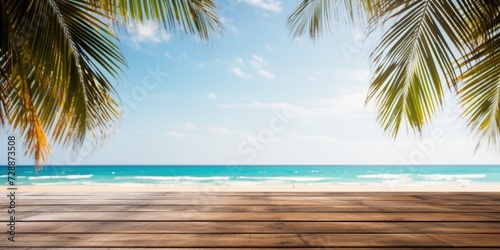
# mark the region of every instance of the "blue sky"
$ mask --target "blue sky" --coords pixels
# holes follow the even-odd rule
[[[122,48],[128,62],[124,77],[117,86],[123,108],[123,118],[116,131],[104,144],[93,152],[87,146],[75,156],[63,148],[54,147],[50,164],[314,164],[492,164],[498,162],[498,156],[488,151],[473,152],[477,142],[452,108],[456,100],[449,98],[447,105],[436,117],[434,122],[420,138],[404,131],[396,141],[385,135],[376,122],[376,115],[371,105],[364,105],[370,77],[368,54],[377,37],[364,38],[362,30],[341,26],[334,36],[326,36],[317,41],[294,41],[285,28],[286,17],[299,1],[267,0],[219,0],[225,32],[223,36],[204,44],[189,36],[163,31],[153,24],[147,23],[128,28],[128,34],[122,36]],[[21,164],[33,164],[29,158],[19,158]]]

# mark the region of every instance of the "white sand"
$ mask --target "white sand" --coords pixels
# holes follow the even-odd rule
[[[498,184],[473,184],[441,185],[437,184],[433,185],[416,186],[397,184],[373,185],[232,185],[210,186],[175,186],[159,185],[115,186],[16,186],[18,192],[134,192],[151,191],[166,192],[170,191],[181,192],[421,192],[500,192],[500,183]],[[2,191],[7,191],[7,187],[3,185]]]

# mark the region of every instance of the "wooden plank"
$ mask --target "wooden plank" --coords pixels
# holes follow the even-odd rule
[[[179,196],[192,195],[207,195],[230,196],[261,195],[297,196],[320,196],[324,197],[328,196],[337,197],[362,196],[400,196],[404,195],[408,196],[423,195],[434,195],[449,196],[450,194],[457,195],[479,195],[496,196],[500,197],[500,192],[359,192],[355,191],[349,192],[350,191],[342,192],[321,192],[299,191],[294,190],[293,192],[284,191],[278,192],[268,192],[240,191],[236,192],[230,191],[210,191],[208,186],[199,190],[187,191],[179,191],[181,192],[173,191],[127,191],[127,194],[141,196],[171,196],[175,195]],[[93,196],[97,194],[104,195],[115,195],[123,191],[103,191],[93,192],[89,191],[79,192],[38,192],[34,191],[26,192],[22,192],[22,187],[18,187],[19,192],[24,196],[45,196],[49,195],[74,196]]]
[[[404,227],[397,224],[384,222],[374,223],[361,222],[357,223],[333,222],[228,222],[46,222],[42,223],[32,222],[19,222],[19,230],[20,234],[43,232],[48,233],[83,233],[91,231],[95,233],[197,233],[282,233],[357,233],[369,233],[374,232],[397,233],[405,231]]]
[[[490,200],[453,201],[439,200],[406,201],[386,200],[339,200],[332,198],[331,199],[319,200],[305,198],[299,199],[288,199],[284,197],[280,199],[232,199],[228,197],[187,197],[171,199],[125,199],[121,197],[117,199],[95,199],[91,196],[90,199],[52,199],[54,200],[40,198],[34,199],[22,199],[22,197],[16,202],[20,205],[41,205],[45,204],[58,205],[126,205],[134,204],[147,205],[302,205],[335,206],[363,205],[370,206],[424,206],[422,205],[436,206],[500,206],[500,201]]]
[[[257,213],[235,212],[183,212],[179,213],[175,212],[105,212],[107,213],[99,212],[29,212],[20,214],[16,217],[18,221],[189,221],[282,221],[374,221],[393,221],[396,220],[387,215],[382,213],[290,213],[286,212],[278,213],[269,213],[261,212]],[[491,218],[484,219],[480,216],[475,217],[469,217],[469,219],[480,220],[494,220]],[[0,219],[5,220],[2,216]]]
[[[468,221],[500,221],[500,217],[496,214],[490,213],[399,213],[394,212],[390,213],[386,213],[386,215],[398,221],[458,221],[456,222],[463,221],[461,222]]]
[[[207,195],[186,195],[182,196],[178,195],[164,196],[159,196],[127,195],[126,197],[114,195],[109,195],[97,194],[93,196],[54,195],[38,196],[26,196],[20,195],[20,199],[25,200],[41,200],[39,199],[48,200],[76,200],[89,197],[94,200],[122,200],[125,198],[131,200],[152,200],[161,199],[182,200],[201,199],[212,200],[216,199],[223,200],[227,199],[236,200],[281,200],[294,201],[306,199],[310,201],[333,201],[331,200],[342,201],[371,200],[376,201],[421,201],[422,199],[413,196],[401,195],[397,196],[395,195],[373,196],[350,196],[342,197],[320,196],[294,195],[295,196],[269,195],[256,195],[234,196],[223,196],[211,194]]]
[[[500,233],[500,223],[492,222],[309,222],[219,222],[142,222],[139,221],[135,222],[25,222],[18,222],[18,234],[38,233],[42,232],[47,233],[85,233],[92,232],[96,234],[101,233],[149,233],[153,234],[164,233],[379,233],[383,234],[406,233],[452,233],[457,234],[486,233]]]
[[[98,211],[108,212],[119,211],[154,212],[152,211],[190,212],[378,212],[382,210],[374,207],[360,206],[285,206],[269,206],[265,205],[259,206],[237,205],[207,205],[203,206],[187,205],[77,205],[61,206],[45,205],[39,206],[34,205],[30,206],[19,206],[17,211],[24,212],[54,212],[58,211],[65,212],[75,212]]]
[[[16,202],[19,206],[32,205],[41,205],[45,204],[56,205],[128,205],[132,204],[143,205],[319,205],[338,206],[359,205],[358,201],[336,200],[314,201],[308,201],[307,199],[295,200],[255,200],[251,199],[247,200],[233,200],[229,198],[223,198],[219,199],[168,199],[160,200],[120,199],[111,200],[111,199],[69,199],[52,200],[38,199],[26,200],[20,199]]]
[[[12,242],[4,240],[0,241],[0,247],[10,248],[14,246],[33,247],[49,247],[53,248],[62,247],[97,247],[101,248],[110,247],[301,247],[305,246],[304,242],[295,234],[28,234],[24,235],[19,235],[14,244]]]
[[[306,242],[307,246],[322,247],[423,247],[421,246],[430,247],[451,246],[447,244],[423,234],[301,234],[303,240]]]
[[[460,200],[451,200],[449,201],[444,199],[442,200],[424,200],[416,202],[414,201],[404,201],[406,202],[398,201],[373,201],[367,200],[359,201],[361,204],[369,206],[404,206],[402,205],[409,206],[429,205],[440,206],[500,206],[500,201],[492,200],[472,200],[468,201]]]
[[[466,235],[462,234],[427,234],[431,237],[439,240],[455,247],[496,247],[500,248],[500,234],[470,234]]]
[[[424,200],[442,200],[444,199],[450,201],[476,200],[494,200],[498,201],[498,198],[493,196],[487,195],[466,194],[462,194],[464,195],[452,195],[448,196],[438,195],[414,195],[414,197]]]
[[[188,248],[180,247],[170,247],[166,248],[150,247],[146,248],[136,247],[132,248],[124,247],[126,248],[117,247],[113,247],[112,250],[131,250],[131,249],[135,250],[139,249],[140,250],[166,250],[164,249],[173,250],[184,250],[188,249],[193,250],[209,250],[220,249],[222,248],[204,247],[192,247]],[[268,250],[284,249],[289,250],[302,250],[307,249],[316,250],[319,248],[315,248],[301,247],[300,248],[294,247],[264,247],[252,248],[244,247],[246,248],[233,247],[228,248],[223,248],[221,249],[238,250],[253,250],[251,249]],[[13,248],[16,249],[43,250],[48,250],[46,249],[55,250],[67,250],[70,249],[66,247],[64,248],[60,248],[46,247],[42,248],[36,247],[30,247],[28,248]],[[77,248],[71,247],[70,250],[89,250],[89,248]],[[353,248],[335,248],[335,250],[353,250]],[[357,250],[373,250],[373,248],[354,248]],[[439,248],[440,250],[445,249],[456,249],[454,248]],[[103,249],[109,249],[108,247]]]
[[[403,228],[402,232],[423,233],[446,233],[461,234],[484,233],[500,233],[500,223],[496,222],[430,222],[427,221],[423,222],[408,222],[394,223],[399,225]]]
[[[17,211],[24,212],[41,212],[70,211],[75,212],[82,211],[139,211],[143,212],[154,211],[164,211],[205,212],[382,212],[452,212],[459,213],[463,212],[492,213],[500,213],[500,206],[435,206],[431,205],[409,206],[366,206],[362,205],[338,206],[323,206],[313,205],[309,206],[299,205],[262,205],[258,206],[242,205],[205,205],[201,206],[193,205],[52,205],[46,204],[44,205],[26,205],[18,206]],[[4,210],[8,206],[0,206],[0,210]]]
[[[301,247],[300,248],[294,247],[264,247],[252,248],[244,247],[246,248],[233,247],[228,248],[223,248],[221,249],[236,250],[251,250],[255,249],[264,250],[274,250],[278,249],[295,250],[302,250],[307,249],[316,250],[319,248],[315,248]],[[180,247],[168,247],[167,250],[184,250],[188,249],[193,250],[209,250],[220,249],[222,248],[204,247],[192,247],[188,248]],[[167,248],[160,248],[154,247],[142,248],[138,247],[130,248],[113,247],[112,250],[129,250],[133,249],[134,250],[138,249],[143,250],[164,250]],[[35,248],[32,247],[28,248],[22,248],[20,249],[39,250],[44,250],[48,249],[53,250],[68,250],[68,248],[57,248],[47,247],[43,248],[35,247]],[[70,250],[89,250],[89,248],[77,248],[71,247]],[[335,250],[353,250],[353,248],[335,248]],[[373,250],[373,248],[354,248],[357,250]],[[440,250],[445,249],[449,249],[447,248],[439,248]],[[454,248],[448,248],[451,249],[457,250]],[[14,249],[19,249],[18,247]],[[107,247],[103,249],[108,249]]]
[[[429,205],[409,206],[405,206],[399,205],[401,206],[369,206],[367,207],[379,209],[379,211],[390,212],[451,212],[455,213],[466,212],[464,213],[471,212],[475,212],[480,213],[485,212],[492,213],[496,213],[500,212],[500,205],[498,206],[445,206]]]

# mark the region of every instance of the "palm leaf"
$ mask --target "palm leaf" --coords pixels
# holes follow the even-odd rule
[[[478,135],[480,140],[478,146],[484,141],[487,145],[495,147],[500,151],[500,75],[497,73],[500,72],[500,38],[496,35],[493,42],[496,46],[495,49],[490,51],[488,54],[482,57],[459,78],[464,81],[459,91],[464,110],[463,115],[468,119],[468,124]]]
[[[487,1],[463,1],[462,7],[468,11],[466,17],[474,36],[473,43],[474,47],[467,55],[462,58],[460,66],[466,69],[465,71],[459,78],[462,82],[459,90],[459,94],[463,109],[463,116],[466,117],[469,127],[476,133],[479,139],[477,148],[483,144],[500,152],[500,39],[500,3],[494,3]]]
[[[458,0],[454,1],[436,0],[423,0],[419,1],[403,0],[340,1],[336,0],[303,0],[289,18],[288,25],[294,37],[308,35],[312,38],[316,38],[323,32],[331,30],[332,14],[343,7],[351,20],[353,19],[352,5],[365,11],[369,21],[369,33],[383,25],[390,25],[380,42],[371,54],[373,73],[372,81],[367,101],[374,100],[378,110],[378,119],[384,130],[395,137],[404,123],[419,134],[422,130],[424,125],[430,121],[433,115],[443,102],[443,87],[447,85],[453,90],[453,94],[458,93],[464,110],[463,115],[467,120],[470,128],[479,136],[478,146],[483,142],[500,150],[500,79],[498,75],[500,68],[500,2],[483,0]]]
[[[366,10],[370,10],[371,8],[372,1],[339,0],[303,0],[297,7],[288,18],[287,22],[287,26],[294,38],[302,37],[307,34],[310,38],[315,39],[319,37],[324,33],[330,33],[333,31],[333,27],[336,27],[342,13],[351,23],[355,23],[357,19],[361,19],[361,24],[366,17]]]
[[[217,13],[218,9],[216,4],[211,0],[143,0],[139,1],[135,0],[97,0],[101,2],[104,9],[108,15],[114,17],[122,22],[128,23],[137,21],[141,22],[148,21],[160,22],[164,28],[170,31],[180,30],[185,33],[197,35],[204,41],[208,40],[211,33],[220,33],[221,29],[221,25],[217,17]]]
[[[377,19],[388,19],[381,22],[385,23],[392,19],[398,18],[388,30],[372,54],[374,73],[367,101],[374,99],[379,112],[378,119],[384,130],[388,132],[395,137],[398,133],[403,122],[407,122],[410,128],[419,133],[443,102],[443,85],[450,84],[455,86],[456,74],[454,66],[455,58],[454,49],[461,46],[467,35],[463,33],[467,26],[460,17],[460,10],[450,1],[388,1],[377,6]],[[371,20],[376,23],[381,23],[377,20]]]
[[[112,96],[114,92],[113,85],[110,77],[117,77],[124,62],[117,45],[117,40],[101,20],[107,18],[88,6],[88,1],[66,1],[62,0],[38,1],[21,0],[7,2],[9,25],[19,39],[10,39],[9,50],[12,54],[9,76],[14,85],[10,90],[10,123],[14,130],[18,130],[25,139],[27,152],[34,157],[38,165],[48,158],[50,149],[47,137],[48,133],[55,142],[78,149],[86,139],[98,141],[103,139],[118,118],[118,105]]]
[[[24,138],[27,153],[35,158],[38,166],[47,159],[50,153],[49,138],[55,143],[70,147],[77,151],[87,139],[95,144],[103,141],[112,129],[119,116],[114,82],[121,74],[125,62],[118,47],[118,39],[109,27],[111,23],[127,24],[131,22],[150,21],[161,22],[168,31],[176,29],[189,34],[197,34],[202,40],[207,40],[212,32],[220,32],[220,24],[216,16],[217,6],[210,0],[146,0],[142,1],[128,0],[22,0],[14,1],[0,0],[2,33],[0,40],[0,119],[2,125],[7,123]]]

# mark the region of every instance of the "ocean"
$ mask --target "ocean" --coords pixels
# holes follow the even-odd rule
[[[322,165],[279,165],[235,166],[218,165],[202,166],[176,166],[172,165],[164,166],[159,165],[149,166],[91,165],[93,166],[47,166],[37,172],[33,166],[18,166],[16,173],[16,185],[119,185],[123,186],[150,185],[172,185],[176,186],[189,185],[287,185],[291,184],[304,185],[408,185],[455,184],[465,185],[473,183],[500,184],[500,165],[489,165],[467,166],[463,165],[413,166],[398,166],[366,165],[362,166]],[[6,181],[3,185],[7,185],[7,168],[5,167],[5,174],[0,176]]]

